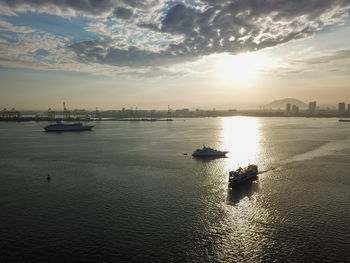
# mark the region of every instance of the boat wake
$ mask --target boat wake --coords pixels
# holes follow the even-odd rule
[[[346,139],[338,141],[332,141],[324,144],[310,151],[300,154],[298,154],[288,159],[281,161],[280,164],[285,165],[290,163],[302,161],[306,160],[310,160],[315,158],[333,155],[334,154],[350,146],[348,146],[350,142],[350,137],[346,138]]]
[[[259,172],[258,174],[260,174],[258,175],[263,174],[274,170],[277,168],[271,168],[266,170],[260,171]]]
[[[311,160],[315,158],[329,156],[336,154],[347,148],[349,148],[350,142],[350,137],[346,138],[347,139],[336,141],[331,141],[324,144],[310,151],[292,156],[291,158],[279,161],[278,165],[272,168],[261,171],[259,171],[259,175],[262,174],[278,169],[284,165],[302,161]]]

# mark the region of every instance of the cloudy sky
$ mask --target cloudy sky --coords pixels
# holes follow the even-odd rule
[[[344,0],[188,0],[181,1],[139,0],[0,0],[0,107],[27,109],[61,108],[62,101],[66,101],[68,107],[92,109],[97,106],[102,109],[116,109],[133,106],[150,109],[165,109],[169,103],[174,108],[219,108],[242,107],[264,104],[278,98],[293,97],[306,101],[315,100],[322,104],[344,101],[350,103],[350,0]]]

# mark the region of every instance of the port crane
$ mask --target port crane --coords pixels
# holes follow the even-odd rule
[[[66,119],[70,119],[70,112],[71,111],[67,110],[65,102],[63,102],[63,118]]]
[[[50,108],[49,108],[47,113],[48,119],[53,120],[55,119],[55,111],[54,111]]]
[[[1,117],[7,119],[16,119],[20,118],[21,115],[19,111],[18,111],[14,108],[11,109],[13,110],[7,110],[5,107],[4,109],[1,113]]]
[[[169,104],[168,106],[167,117],[167,121],[172,120],[170,119],[171,115],[171,109]]]

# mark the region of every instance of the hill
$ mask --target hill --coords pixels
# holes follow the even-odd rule
[[[284,98],[286,99],[276,100],[270,103],[263,106],[267,109],[284,109],[288,103],[292,105],[295,105],[299,107],[300,109],[307,108],[308,106],[307,104],[297,99],[291,98]]]

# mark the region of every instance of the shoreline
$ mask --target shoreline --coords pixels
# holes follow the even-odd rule
[[[189,118],[187,119],[196,118],[205,118],[228,117],[270,117],[274,118],[278,117],[293,118],[339,118],[339,122],[346,122],[350,121],[350,115],[290,115],[270,114],[264,115],[266,114],[236,114],[234,115],[229,115],[207,116],[174,116],[171,118],[160,117],[158,118],[151,118],[147,117],[141,118],[111,118],[107,117],[103,118],[92,118],[86,119],[72,118],[68,119],[58,118],[53,119],[45,117],[38,118],[36,117],[30,117],[8,118],[4,118],[0,117],[0,122],[28,122],[32,121],[37,122],[54,122],[58,121],[73,122],[82,121],[80,122],[99,121],[124,121],[137,122],[141,121],[152,122],[161,121],[163,122],[174,121],[174,119],[180,119]]]

